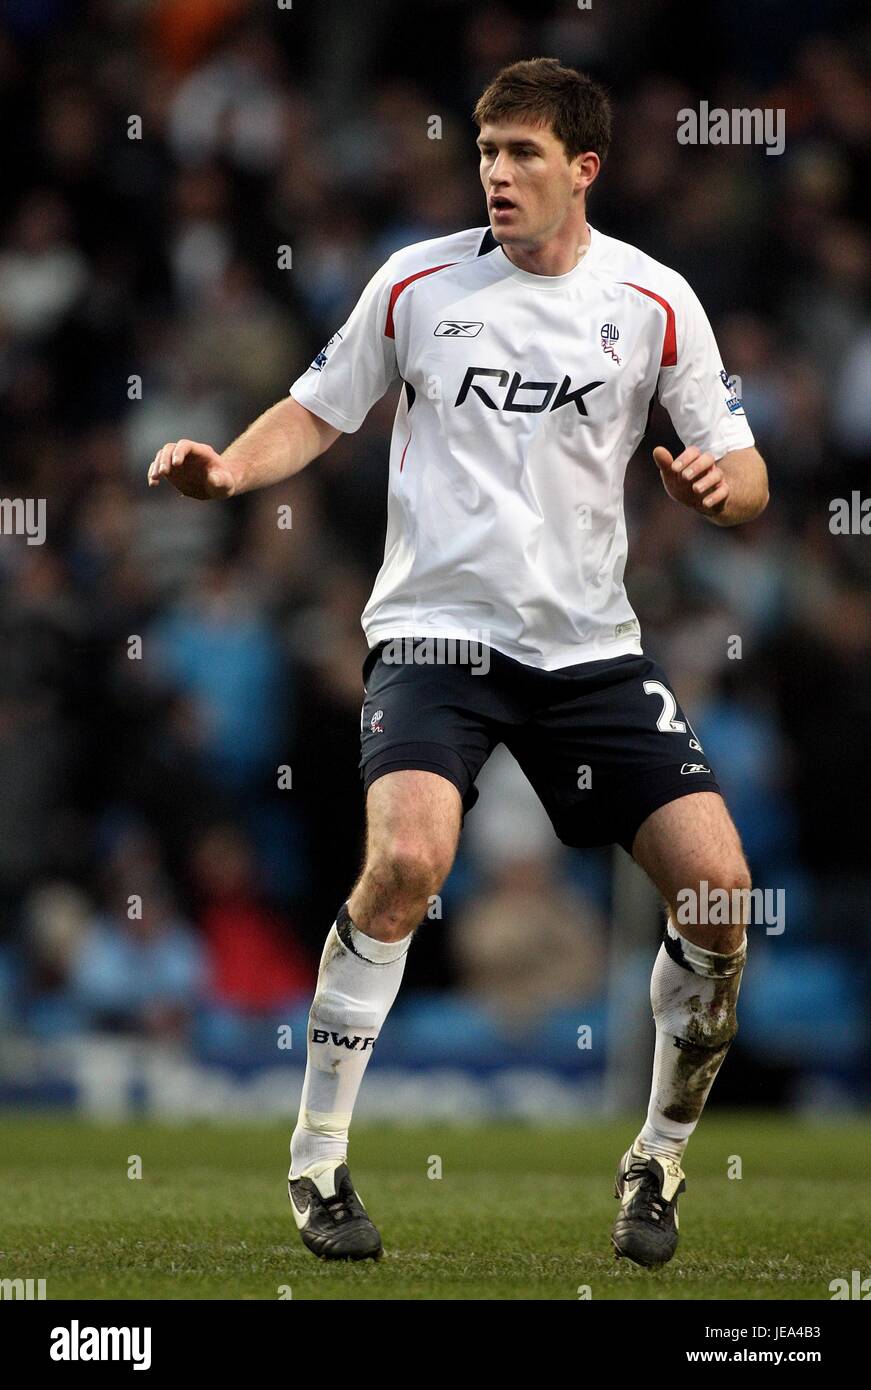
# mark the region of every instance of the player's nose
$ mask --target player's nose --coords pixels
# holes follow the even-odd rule
[[[490,194],[508,194],[511,186],[511,179],[506,175],[495,175],[491,172],[488,181],[488,190]]]

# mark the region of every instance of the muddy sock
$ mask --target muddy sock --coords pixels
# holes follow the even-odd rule
[[[656,1028],[653,1080],[647,1118],[635,1145],[659,1157],[670,1157],[679,1161],[700,1117],[712,1085],[737,1030],[736,1004],[746,953],[746,942],[733,954],[719,954],[702,948],[681,937],[669,918],[666,935],[655,962],[651,982],[651,1000]]]

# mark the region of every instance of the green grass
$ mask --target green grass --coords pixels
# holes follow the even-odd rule
[[[682,1243],[671,1266],[648,1273],[613,1257],[608,1237],[615,1212],[612,1169],[634,1131],[631,1122],[545,1131],[510,1124],[463,1130],[441,1126],[355,1131],[351,1153],[353,1175],[383,1235],[386,1253],[382,1262],[335,1266],[317,1261],[301,1248],[290,1214],[285,1189],[287,1132],[269,1127],[160,1126],[149,1123],[104,1127],[50,1119],[17,1117],[0,1121],[0,1277],[47,1278],[47,1298],[124,1299],[277,1299],[280,1287],[290,1285],[293,1299],[577,1299],[579,1286],[590,1285],[593,1299],[828,1299],[830,1279],[871,1272],[867,1234],[871,1228],[871,1126],[860,1122],[805,1124],[778,1118],[713,1115],[704,1120],[687,1154],[688,1191],[681,1204]],[[126,1161],[133,1153],[142,1157],[143,1180],[129,1180]],[[428,1157],[441,1156],[443,1178],[427,1178]],[[744,1177],[728,1179],[729,1156],[741,1156]]]

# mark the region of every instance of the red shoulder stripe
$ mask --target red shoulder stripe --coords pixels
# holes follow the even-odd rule
[[[425,269],[417,272],[394,284],[391,290],[384,332],[386,337],[395,338],[394,311],[397,300],[405,288],[411,283],[417,279],[435,272],[456,263],[445,263],[445,264]]]
[[[633,288],[653,299],[663,307],[666,313],[666,324],[662,350],[661,367],[675,366],[677,362],[677,349],[676,322],[674,310],[668,301],[651,290],[631,282],[621,282],[629,287]]]

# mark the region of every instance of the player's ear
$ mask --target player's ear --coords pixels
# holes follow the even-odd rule
[[[577,182],[576,187],[579,192],[588,188],[598,176],[601,166],[601,161],[598,155],[593,151],[587,151],[577,155],[575,161]]]

